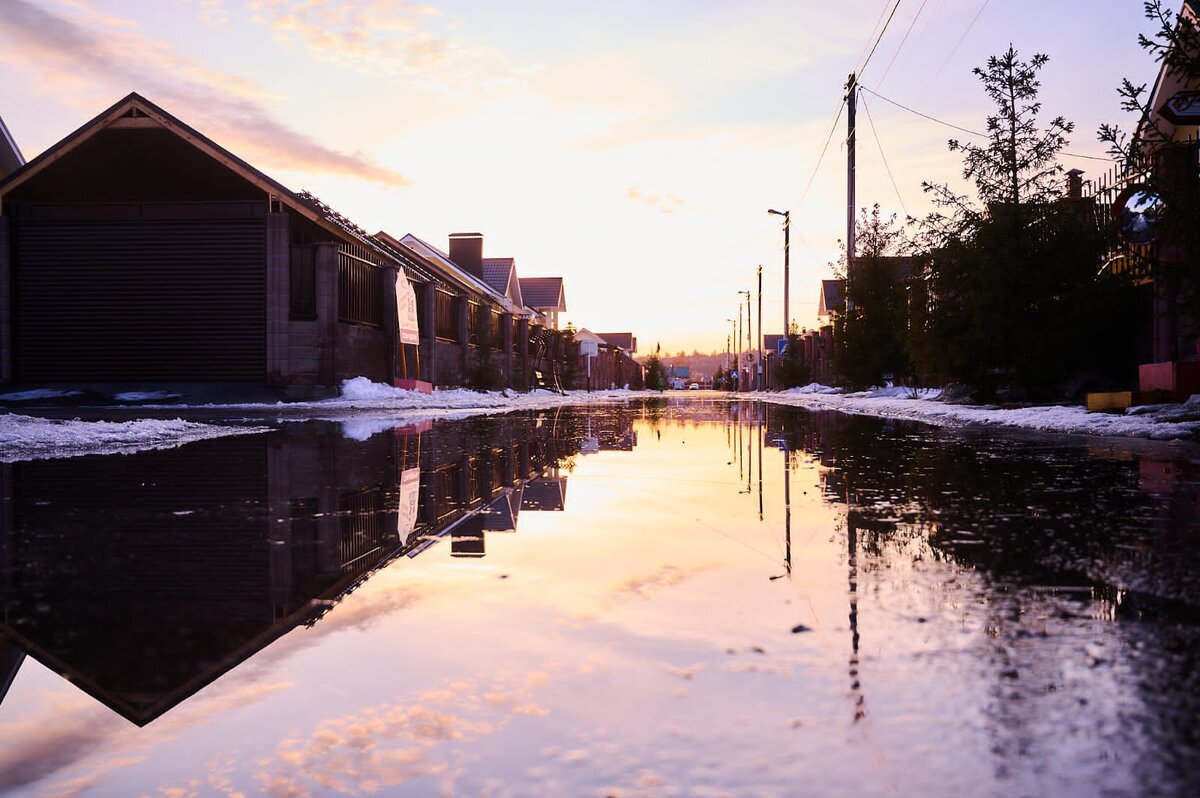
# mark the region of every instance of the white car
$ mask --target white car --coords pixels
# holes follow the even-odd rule
[[[689,390],[698,390],[700,389],[700,385],[698,383],[692,382],[688,387]]]

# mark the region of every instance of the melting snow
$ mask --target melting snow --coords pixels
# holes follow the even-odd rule
[[[265,432],[264,427],[235,427],[174,420],[139,420],[124,422],[65,420],[52,420],[14,414],[0,415],[0,462],[75,456],[90,454],[114,454],[175,447],[194,441],[231,435]]]

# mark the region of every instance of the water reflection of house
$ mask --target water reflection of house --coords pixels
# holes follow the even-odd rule
[[[405,548],[399,537],[396,491],[406,467],[416,467],[416,447],[402,437],[376,436],[364,442],[289,427],[275,433],[196,443],[176,450],[116,458],[76,458],[4,465],[2,479],[13,500],[0,529],[6,560],[0,583],[4,614],[1,635],[135,723],[145,724],[296,626],[312,621],[383,560]]]
[[[551,476],[555,500],[542,499],[542,473],[577,452],[582,429],[571,414],[518,413],[502,417],[388,431],[358,441],[342,436],[336,424],[290,424],[270,433],[195,443],[173,450],[118,457],[87,457],[0,465],[0,608],[0,698],[26,652],[136,724],[146,724],[297,626],[315,623],[376,571],[398,558],[417,555],[442,538],[449,538],[454,556],[483,556],[486,533],[512,531],[522,508],[562,509],[566,479]]]

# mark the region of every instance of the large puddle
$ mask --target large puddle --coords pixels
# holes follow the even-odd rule
[[[1195,795],[1199,790],[1200,470],[1194,450],[1167,445],[1014,438],[760,405],[691,399],[526,413],[397,428],[374,420],[283,423],[267,434],[200,442],[169,451],[0,465],[0,793],[7,795],[483,795],[494,796],[823,795]]]

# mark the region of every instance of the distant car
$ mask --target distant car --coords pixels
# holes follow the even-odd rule
[[[692,382],[688,387],[689,390],[698,390],[700,389],[700,385],[698,383]]]

